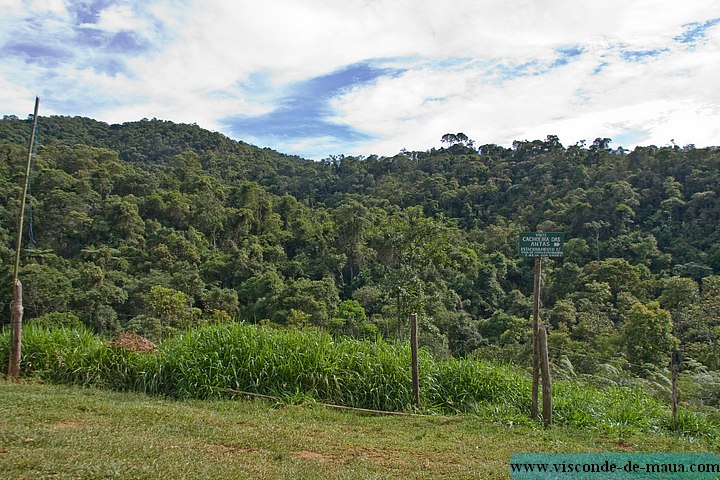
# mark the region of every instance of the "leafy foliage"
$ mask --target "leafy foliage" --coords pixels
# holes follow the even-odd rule
[[[77,117],[42,117],[30,201],[32,224],[26,226],[21,277],[25,285],[27,319],[57,312],[73,312],[93,331],[108,335],[125,329],[158,339],[210,319],[235,319],[318,328],[359,338],[406,337],[408,314],[418,312],[421,319],[421,344],[438,355],[475,356],[526,362],[530,353],[528,332],[533,272],[529,261],[516,257],[518,233],[537,229],[563,231],[567,239],[565,258],[545,262],[541,316],[549,326],[552,361],[568,363],[579,374],[593,374],[606,366],[640,373],[633,365],[647,361],[661,366],[673,334],[687,362],[696,360],[711,370],[720,369],[720,314],[716,304],[720,262],[720,205],[717,191],[720,154],[716,148],[638,147],[630,152],[610,149],[610,139],[598,138],[587,148],[581,144],[565,147],[552,135],[543,140],[516,141],[511,148],[476,144],[461,133],[446,135],[446,148],[417,152],[404,151],[392,157],[333,157],[317,163],[252,146],[197,127],[152,119],[115,125]],[[23,158],[30,122],[8,117],[0,122],[0,259],[3,265],[0,298],[4,322],[8,322],[9,282]],[[662,326],[661,355],[650,354],[648,339],[633,333],[645,321]]]

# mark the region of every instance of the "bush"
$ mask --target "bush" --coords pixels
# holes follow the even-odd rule
[[[84,325],[80,318],[75,314],[71,312],[50,312],[52,313],[47,313],[35,318],[28,320],[27,325],[40,326],[47,328],[58,327],[71,328],[82,328]]]
[[[146,337],[154,342],[158,342],[163,338],[164,330],[160,320],[151,316],[142,314],[130,319],[124,327],[124,331]]]

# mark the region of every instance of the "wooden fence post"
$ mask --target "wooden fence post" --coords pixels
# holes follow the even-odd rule
[[[543,423],[546,428],[552,425],[552,383],[549,362],[549,356],[547,340],[547,334],[545,326],[540,326],[540,336],[539,340],[542,381],[542,393],[543,405],[542,409]]]
[[[677,381],[679,365],[679,355],[676,351],[671,354],[671,403],[673,422],[674,432],[679,432],[678,401],[678,394]]]
[[[416,313],[411,314],[411,328],[410,335],[411,351],[412,373],[412,390],[413,400],[416,407],[420,407],[419,384],[419,363],[418,350],[419,346],[418,337],[418,317]]]

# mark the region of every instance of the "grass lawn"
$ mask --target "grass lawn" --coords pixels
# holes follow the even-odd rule
[[[513,452],[708,451],[708,446],[668,436],[641,435],[618,438],[575,429],[556,427],[546,431],[540,428],[494,423],[467,417],[384,417],[330,410],[319,406],[274,406],[266,400],[213,401],[173,401],[136,394],[33,383],[0,383],[0,478],[37,480],[42,479],[375,479],[387,478],[468,479],[509,479],[508,462]]]

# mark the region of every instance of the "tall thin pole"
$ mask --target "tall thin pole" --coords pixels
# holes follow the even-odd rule
[[[418,316],[416,312],[411,315],[411,328],[410,333],[411,355],[412,369],[411,367],[412,379],[412,390],[413,400],[416,407],[420,407],[419,382],[419,360],[418,351],[419,347],[418,336]]]
[[[35,135],[37,124],[39,105],[39,97],[36,97],[34,111],[32,127],[28,151],[24,181],[24,185],[21,198],[21,203],[18,218],[18,224],[16,240],[16,251],[13,278],[13,281],[17,281],[18,277],[20,262],[20,256],[24,223],[24,213],[26,204],[27,192],[28,188]]]
[[[400,289],[398,289],[397,294],[397,329],[398,341],[402,341],[402,334],[401,305],[401,294]]]
[[[676,351],[671,353],[671,405],[673,421],[673,427],[675,432],[678,432],[679,428],[678,407],[678,386],[677,386],[679,363],[679,353]]]
[[[34,109],[33,120],[26,165],[25,175],[17,226],[15,261],[13,275],[13,285],[14,297],[11,303],[11,340],[8,370],[8,377],[17,377],[20,372],[21,343],[23,310],[22,299],[22,285],[18,277],[20,265],[20,255],[22,243],[22,235],[24,227],[24,214],[26,203],[35,135],[37,126],[39,105],[39,97],[36,96]]]
[[[531,417],[534,421],[539,419],[538,410],[539,379],[540,375],[540,348],[539,339],[540,335],[539,312],[542,260],[541,262],[541,257],[535,257],[535,268],[533,308],[533,351],[532,384],[532,394]]]

